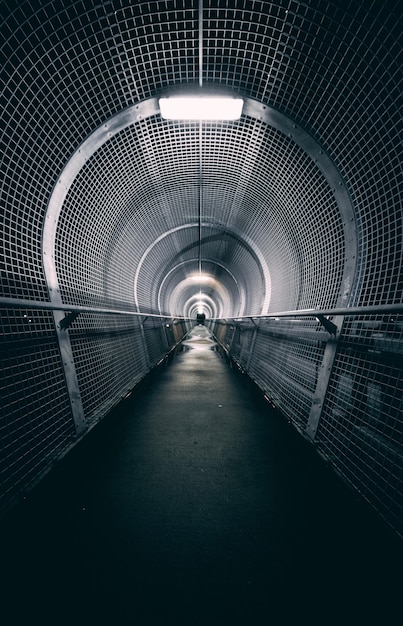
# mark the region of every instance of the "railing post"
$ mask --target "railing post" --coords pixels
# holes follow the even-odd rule
[[[308,437],[313,441],[316,435],[326,396],[329,383],[333,368],[333,366],[337,351],[338,341],[344,320],[344,316],[338,316],[333,319],[333,323],[336,327],[336,331],[334,335],[330,335],[326,345],[321,366],[318,374],[317,381],[310,412],[305,432]]]
[[[83,405],[78,382],[77,374],[74,361],[68,328],[63,329],[63,323],[64,315],[62,311],[54,310],[53,314],[55,325],[66,383],[76,434],[81,435],[88,427],[85,418]]]
[[[57,336],[66,383],[67,391],[70,403],[74,425],[77,435],[81,435],[88,427],[85,418],[83,405],[73,355],[68,326],[64,327],[63,323],[64,315],[63,309],[59,310],[54,309],[53,314]],[[48,205],[44,226],[42,242],[42,251],[45,277],[51,304],[57,307],[62,306],[68,311],[69,307],[63,304],[56,268],[55,259],[55,243],[57,223],[57,216],[52,214],[52,208]],[[57,187],[56,196],[63,196],[65,190],[60,189],[61,185]]]
[[[232,346],[235,336],[237,328],[235,322],[233,325],[233,330],[231,338],[228,343],[228,351],[230,354],[232,347]]]
[[[146,316],[144,319],[140,321],[140,332],[144,346],[144,351],[148,369],[152,368],[151,367],[151,363],[147,343],[144,326],[144,322],[148,319],[147,318]]]
[[[249,372],[250,363],[252,358],[253,353],[258,332],[259,328],[259,322],[257,323],[252,320],[255,326],[251,342],[251,345],[249,350],[249,354],[246,366],[246,371]]]

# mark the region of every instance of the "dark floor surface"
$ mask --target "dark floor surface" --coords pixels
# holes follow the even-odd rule
[[[259,393],[214,350],[204,327],[195,327],[191,349],[180,352],[169,366],[156,369],[136,393],[87,436],[31,494],[25,503],[1,523],[1,622],[3,626],[26,624],[119,625],[197,625],[380,624],[402,624],[402,543],[343,485],[287,421],[268,407]]]

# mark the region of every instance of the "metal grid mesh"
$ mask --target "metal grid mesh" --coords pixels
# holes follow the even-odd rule
[[[245,258],[245,245],[225,236],[225,232],[234,230],[253,242],[273,270],[271,295],[272,309],[335,305],[339,293],[345,254],[342,221],[331,189],[315,163],[290,138],[258,121],[244,117],[241,124],[206,124],[202,138],[202,220],[222,227],[223,239],[219,245],[208,231],[203,233],[203,258],[224,263],[240,276],[244,284],[252,287],[247,294],[248,312],[260,313],[262,300],[259,271],[252,257]],[[198,219],[199,187],[199,138],[197,125],[168,123],[152,117],[120,133],[107,143],[86,163],[69,191],[59,220],[56,247],[56,263],[64,301],[88,304],[106,299],[112,302],[131,302],[133,297],[134,274],[144,252],[163,233],[187,224],[196,224]],[[178,257],[183,261],[197,237],[196,227],[193,241],[189,239],[190,231],[178,230],[161,240],[148,258],[139,289],[139,304],[149,310],[156,310],[159,283]],[[325,274],[326,280],[317,280]]]
[[[286,416],[301,428],[306,426],[311,408],[319,370],[322,360],[327,337],[326,333],[317,320],[305,318],[295,320],[273,319],[260,322],[253,346],[253,354],[248,370],[249,374],[264,391],[275,406],[279,407]],[[231,353],[243,366],[247,368],[252,340],[255,329],[238,323],[231,349]]]
[[[81,393],[85,418],[90,422],[102,416],[134,387],[149,369],[141,334],[138,320],[130,316],[120,315],[86,313],[80,315],[74,322],[69,331],[75,365]]]
[[[336,303],[344,261],[344,242],[340,214],[328,184],[312,160],[290,139],[281,133],[255,120],[245,119],[242,125],[242,133],[235,137],[233,143],[242,147],[236,158],[232,154],[226,161],[227,145],[218,142],[209,149],[213,156],[215,149],[220,156],[221,166],[216,170],[223,171],[223,182],[229,190],[236,182],[232,203],[227,203],[229,214],[223,216],[223,222],[233,225],[252,239],[267,261],[272,276],[271,310],[277,310],[332,305]],[[239,164],[239,170],[228,174],[228,181],[225,175],[226,165],[237,160]],[[317,281],[320,275],[326,275],[326,281]],[[203,177],[208,178],[209,172]]]
[[[356,279],[349,304],[394,303],[402,300],[402,160],[401,145],[402,12],[400,0],[370,0],[283,2],[204,0],[203,84],[228,86],[281,111],[314,135],[340,169],[352,199],[359,239]],[[156,95],[167,87],[198,82],[197,7],[184,0],[102,2],[44,0],[39,5],[23,0],[16,5],[2,3],[1,49],[3,88],[2,95],[0,251],[1,295],[45,301],[48,297],[42,269],[41,236],[46,206],[57,177],[74,151],[95,128],[129,105]],[[75,182],[61,218],[57,245],[58,263],[64,302],[104,303],[111,300],[132,306],[135,267],[146,245],[168,229],[197,216],[198,170],[198,136],[193,126],[161,122],[154,117],[122,133],[91,159],[96,185],[85,167]],[[205,215],[249,236],[265,254],[273,280],[272,307],[277,308],[333,305],[337,297],[345,252],[340,218],[328,183],[293,140],[247,117],[237,125],[206,127],[203,143]],[[401,493],[396,485],[399,461],[393,456],[400,426],[382,426],[398,408],[400,364],[374,352],[343,347],[337,360],[322,424],[318,432],[319,440],[344,475],[373,501],[384,516],[389,506],[395,525]],[[278,357],[285,370],[274,386],[280,386],[286,413],[307,395],[288,379],[297,378],[299,368],[312,378],[311,355],[303,341],[269,337],[264,345],[258,342],[252,366],[266,379],[265,360]],[[25,359],[4,366],[13,393],[21,378],[32,391],[32,407],[37,393],[28,380],[41,381],[44,364],[27,328],[18,323]],[[46,362],[47,386],[59,389],[57,415],[66,415],[55,428],[54,450],[72,426],[58,359],[50,350]],[[235,266],[243,264],[241,246],[210,251]],[[333,428],[340,405],[350,421],[350,434],[336,435]],[[133,237],[139,205],[143,211],[141,247]],[[249,347],[249,331],[235,344],[244,361]],[[9,309],[1,315],[8,334],[18,315]],[[42,333],[54,333],[50,316],[41,313]],[[372,415],[355,421],[355,401]],[[80,376],[85,379],[85,358],[76,344]],[[99,341],[89,363],[103,363]],[[49,394],[41,410],[51,416],[54,401]],[[22,409],[13,401],[7,408],[19,421]],[[21,468],[27,467],[25,449],[21,447]],[[97,330],[98,321],[93,320],[87,330]],[[383,466],[393,465],[386,480]],[[120,159],[120,170],[109,167]],[[304,423],[306,408],[298,419]],[[365,330],[359,336],[365,346]]]
[[[219,81],[244,91],[282,111],[312,130],[334,159],[348,183],[355,205],[360,226],[360,259],[362,271],[354,291],[355,301],[362,304],[400,302],[402,295],[400,278],[402,230],[400,209],[397,216],[395,207],[401,207],[402,154],[399,137],[402,131],[401,115],[402,17],[400,2],[362,2],[355,0],[342,4],[330,2],[238,3],[231,7],[223,0],[214,4],[206,16],[205,81]],[[217,60],[217,48],[221,52]]]
[[[159,242],[146,257],[142,266],[137,287],[138,300],[146,310],[153,309],[160,294],[161,312],[183,314],[184,300],[176,301],[171,294],[179,279],[178,271],[174,273],[175,281],[164,281],[166,274],[179,265],[182,279],[198,273],[198,228],[197,225],[171,233]],[[236,276],[241,289],[248,304],[248,310],[260,311],[264,287],[260,269],[251,251],[241,242],[224,230],[209,226],[203,226],[201,246],[202,272],[212,274],[231,293],[232,274]],[[234,310],[237,299],[233,297],[227,307],[230,311]],[[199,285],[193,284],[193,292],[197,291]],[[230,268],[231,274],[227,273],[226,268]]]
[[[349,316],[343,326],[314,445],[329,459],[340,475],[368,500],[397,533],[403,536],[403,378],[402,372],[403,336],[403,318],[396,316]],[[258,327],[247,321],[233,324],[220,324],[215,327],[216,336],[230,351],[233,358],[244,367],[273,403],[301,430],[306,429],[312,406],[320,368],[324,360],[324,352],[329,336],[317,321],[305,318],[288,321],[281,319],[261,321]]]
[[[174,133],[158,119],[150,118],[139,124],[123,131],[105,145],[89,160],[76,179],[67,197],[58,223],[56,264],[64,301],[71,302],[103,301],[132,303],[134,296],[134,280],[136,268],[148,247],[163,233],[182,223],[194,223],[197,218],[198,179],[197,152],[193,144],[197,138],[193,127],[183,130],[183,143],[175,143]],[[162,241],[161,247],[166,247],[165,258],[171,258],[179,247],[166,246],[170,239]],[[145,295],[147,299],[139,303],[150,310],[149,296],[150,279],[148,274]],[[163,271],[163,258],[158,258],[158,271]],[[168,166],[163,169],[162,164],[168,156]],[[155,297],[152,308],[156,310]],[[180,151],[186,144],[187,150]]]
[[[317,435],[318,445],[322,452],[333,461],[341,474],[403,535],[403,379],[401,366],[403,351],[403,323],[392,316],[365,318],[349,318],[344,327],[342,337]]]
[[[399,2],[365,3],[352,0],[341,8],[337,3],[250,3],[238,2],[231,8],[223,1],[207,3],[204,11],[205,27],[204,82],[220,82],[239,89],[283,111],[313,130],[317,138],[327,147],[344,174],[355,202],[362,235],[361,261],[368,260],[374,272],[361,274],[363,291],[355,296],[365,302],[399,300],[398,269],[400,262],[400,225],[389,219],[390,207],[402,201],[396,173],[400,168],[398,87],[401,74],[399,38],[401,34]],[[11,207],[19,196],[19,205],[24,207],[31,198],[37,216],[53,185],[53,172],[60,170],[67,157],[92,129],[124,106],[154,94],[169,85],[196,81],[196,10],[184,2],[138,3],[133,6],[106,2],[95,7],[79,1],[65,7],[56,2],[46,2],[33,13],[29,2],[23,2],[6,18],[3,26],[6,130],[4,137],[4,191]],[[38,237],[34,237],[33,253],[22,253],[25,262],[39,268]],[[13,282],[17,267],[23,267],[15,253],[9,280]],[[382,262],[392,279],[386,286],[380,266]],[[389,244],[392,238],[397,242],[392,252]],[[31,289],[31,273],[24,289]],[[36,282],[44,285],[39,273]]]
[[[166,325],[161,325],[161,323],[151,319],[145,321],[144,326],[144,332],[149,358],[151,363],[154,364],[158,363],[162,355],[167,351],[170,334],[167,334]]]
[[[65,388],[64,375],[58,346],[52,326],[51,315],[47,312],[19,309],[0,309],[0,501],[0,508],[48,467],[49,462],[69,444],[75,434],[68,395]]]

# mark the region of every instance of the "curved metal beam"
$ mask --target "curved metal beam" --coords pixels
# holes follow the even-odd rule
[[[169,277],[170,275],[181,267],[188,264],[193,263],[197,264],[199,259],[195,258],[193,259],[189,259],[178,264],[169,271],[164,278],[160,285],[158,292],[157,300],[158,304],[158,309],[161,313],[161,293],[165,282]],[[205,262],[207,262],[222,268],[226,272],[229,274],[233,281],[236,286],[238,292],[240,305],[240,310],[242,310],[243,304],[243,299],[240,287],[235,277],[229,269],[223,264],[216,261],[209,260]]]
[[[327,181],[333,193],[342,218],[346,254],[343,275],[337,301],[337,306],[343,306],[347,304],[353,283],[356,269],[357,249],[357,236],[355,216],[349,193],[342,177],[336,166],[330,157],[315,139],[306,130],[284,114],[275,109],[250,98],[245,98],[243,114],[261,121],[285,134],[308,154]]]
[[[264,294],[264,302],[262,307],[262,311],[267,311],[269,305],[271,286],[270,272],[264,257],[256,247],[251,239],[243,234],[238,229],[225,227],[225,234],[229,234],[238,240],[251,254],[255,259],[262,276],[262,282],[265,289]],[[161,241],[166,237],[174,233],[187,228],[199,228],[199,222],[193,222],[173,228],[159,236],[155,241],[151,243],[143,254],[137,266],[134,281],[134,294],[136,306],[139,306],[137,294],[137,289],[139,277],[142,266],[152,249]],[[208,227],[217,229],[224,228],[219,223],[207,222],[202,222],[201,225],[204,229]]]
[[[43,261],[51,302],[61,301],[54,259],[54,249],[57,224],[64,201],[75,178],[88,159],[105,143],[122,130],[127,127],[159,113],[158,98],[151,98],[138,104],[131,106],[115,115],[95,130],[82,144],[71,157],[57,181],[49,201],[43,231]],[[347,302],[354,276],[357,251],[357,242],[354,213],[348,192],[340,174],[333,162],[313,137],[294,121],[278,111],[253,99],[245,97],[243,115],[263,122],[275,128],[289,137],[309,155],[325,177],[333,192],[343,220],[344,235],[346,248],[346,259],[341,287],[337,302],[338,306],[344,306]],[[266,282],[270,282],[270,273],[264,259],[251,241],[247,241],[242,233],[236,233],[241,241],[245,241],[254,252],[261,264],[261,269]],[[265,299],[262,309],[262,314],[268,312],[270,290],[266,290]],[[152,245],[157,244],[158,239]]]
[[[57,306],[62,305],[62,301],[55,263],[55,243],[59,217],[66,197],[76,177],[86,162],[100,147],[123,129],[144,119],[159,113],[158,98],[152,98],[121,111],[99,127],[87,138],[71,157],[57,180],[49,201],[44,223],[42,242],[42,255],[45,275],[51,303]],[[333,192],[342,217],[346,254],[343,274],[337,299],[337,307],[343,307],[347,304],[355,273],[357,250],[357,240],[354,211],[345,185],[334,163],[312,136],[286,116],[278,111],[249,98],[245,98],[243,116],[251,117],[275,128],[289,137],[309,155],[325,177]],[[63,320],[63,313],[59,309],[53,312],[76,429],[79,434],[86,426],[68,331],[62,331],[60,325]],[[270,273],[264,258],[253,242],[242,233],[225,228],[229,232],[252,251],[259,264],[265,290],[261,314],[268,313],[270,300]],[[163,238],[174,231],[165,233],[148,247],[136,269],[134,296],[137,304],[137,284],[140,270],[145,259],[153,247]],[[201,227],[201,219],[198,224],[187,224],[177,228]]]

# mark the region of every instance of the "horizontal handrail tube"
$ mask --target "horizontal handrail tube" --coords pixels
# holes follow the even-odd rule
[[[269,314],[236,316],[232,317],[218,318],[210,318],[210,321],[236,321],[258,319],[264,319],[292,317],[316,317],[320,315],[325,316],[348,315],[383,314],[393,314],[403,313],[403,304],[372,305],[353,307],[342,307],[330,309],[305,309],[288,311],[274,312]]]
[[[209,321],[239,321],[249,319],[265,319],[293,317],[316,317],[320,315],[329,316],[342,315],[391,314],[403,313],[403,304],[375,305],[352,307],[342,307],[330,309],[306,309],[276,312],[261,315],[257,314],[219,318],[209,318]],[[0,297],[0,306],[14,308],[20,308],[46,310],[59,310],[66,311],[130,315],[137,317],[150,317],[160,319],[167,319],[184,321],[194,319],[188,317],[156,314],[154,313],[130,311],[132,310],[96,307],[88,307],[81,305],[73,305],[65,303],[57,304],[50,302],[14,298]]]
[[[50,310],[68,311],[82,313],[86,312],[91,313],[103,313],[110,314],[129,315],[137,317],[149,317],[161,319],[178,320],[180,321],[191,320],[192,318],[178,316],[162,315],[145,312],[137,312],[128,310],[108,308],[88,307],[80,305],[60,304],[55,304],[50,302],[12,298],[0,297],[0,306],[14,308]]]

